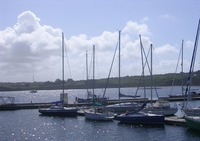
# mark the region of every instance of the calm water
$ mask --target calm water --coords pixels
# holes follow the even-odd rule
[[[15,102],[18,103],[28,103],[32,101],[33,103],[42,102],[51,102],[58,101],[60,98],[60,93],[62,93],[62,90],[41,90],[43,91],[39,91],[36,93],[29,93],[29,91],[22,91],[4,92],[0,92],[0,96],[10,96],[15,97]],[[74,89],[70,90],[66,90],[64,91],[68,93],[69,104],[74,102],[76,97],[85,98],[86,98],[86,91],[85,89],[81,89],[75,90],[77,89]],[[171,87],[158,87],[160,88],[155,91],[154,89],[153,92],[153,99],[156,99],[158,93],[159,97],[165,97],[169,95],[171,91]],[[108,88],[105,95],[107,97],[109,97],[109,99],[118,99],[118,89],[114,88]],[[135,95],[136,91],[136,88],[121,88],[121,92],[122,94]],[[174,87],[172,93],[173,94],[180,94],[181,92],[181,87]],[[104,89],[95,89],[95,94],[101,96],[103,95]],[[143,89],[139,89],[137,95],[139,95],[142,97],[144,97],[144,91]],[[151,97],[150,93],[150,89],[147,89],[146,91],[146,95],[149,99]],[[200,91],[200,87],[192,87],[192,89],[199,89]],[[157,90],[157,95],[156,93]],[[0,102],[1,104],[1,100]]]
[[[0,111],[0,141],[20,141],[24,140],[31,141],[39,140],[44,141],[44,140],[53,141],[109,141],[113,140],[118,141],[132,140],[135,141],[168,141],[200,141],[200,133],[196,131],[188,129],[187,127],[165,125],[160,127],[146,127],[140,126],[119,124],[116,122],[92,122],[87,120],[83,117],[79,116],[75,118],[66,118],[52,117],[40,116],[37,109],[32,110],[27,110],[5,111]],[[30,94],[26,92],[1,92],[0,95],[5,95],[14,96],[18,102],[49,102],[54,101],[59,99],[59,95],[60,91],[40,91],[36,94]],[[82,97],[86,96],[84,94],[85,90],[68,90],[70,103],[72,102],[76,96]],[[168,94],[170,90],[169,87],[165,87],[159,90],[159,94],[164,96]],[[116,98],[117,89],[109,89],[110,94],[109,97],[112,98]],[[135,88],[124,88],[122,92],[133,93]],[[180,91],[178,86],[175,91]],[[98,89],[99,93],[103,90]],[[74,94],[71,93],[74,92]]]
[[[25,110],[9,111],[1,112],[0,121],[0,141],[20,141],[24,140],[31,141],[39,140],[44,141],[44,140],[51,141],[104,141],[113,141],[111,140],[120,141],[130,140],[137,141],[183,141],[200,141],[200,134],[195,131],[187,129],[186,127],[172,126],[167,125],[159,127],[146,127],[129,125],[119,124],[116,122],[92,122],[87,120],[83,117],[79,116],[75,118],[67,118],[51,117],[39,116],[38,110]]]

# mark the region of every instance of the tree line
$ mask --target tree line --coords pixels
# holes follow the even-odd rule
[[[63,81],[59,79],[57,79],[53,82],[54,81],[38,82],[22,82],[12,83],[8,82],[6,83],[4,82],[0,83],[0,91],[20,91],[36,89],[37,90],[51,90],[62,89],[63,87]],[[153,75],[153,80],[152,82],[152,77],[149,75],[145,76],[145,86],[152,86],[150,85],[157,86],[170,86],[174,83],[175,86],[181,86],[181,85],[185,86],[187,82],[188,78],[188,73],[180,72],[182,73],[176,73],[161,74]],[[109,80],[108,84],[106,87],[107,79],[107,78],[98,79],[92,80],[91,79],[87,81],[86,80],[82,80],[74,81],[73,79],[69,79],[65,81],[64,82],[64,88],[67,89],[83,89],[90,88],[88,89],[97,88],[106,88],[104,87],[111,88],[118,88],[119,86],[119,81],[118,77],[110,77]],[[120,87],[142,87],[143,85],[143,81],[141,80],[142,76],[124,76],[126,77],[121,77],[120,82]],[[200,71],[197,71],[193,73],[192,80],[192,85],[196,86],[200,86]]]

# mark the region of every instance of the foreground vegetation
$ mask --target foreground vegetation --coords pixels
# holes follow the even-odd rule
[[[30,90],[34,89],[39,90],[51,90],[62,89],[62,81],[58,79],[53,82],[49,81],[43,82],[36,82],[32,83],[28,82],[8,83],[0,83],[0,91],[15,91]],[[183,85],[186,85],[188,77],[188,73],[181,73],[173,74],[175,73],[170,73],[168,74],[163,74],[155,75],[153,76],[153,80],[154,86],[171,86],[173,82],[174,78],[174,76],[176,76],[175,78],[174,85],[179,86],[181,86],[183,82]],[[126,76],[121,78],[121,87],[133,87],[142,86],[141,76]],[[87,82],[88,81],[84,80],[75,81],[71,79],[68,79],[65,83],[65,89],[83,89],[87,88]],[[193,73],[192,81],[192,85],[199,86],[200,86],[200,71],[198,71]],[[95,88],[105,88],[106,86],[107,79],[106,78],[104,79],[97,79],[94,84]],[[112,88],[117,88],[119,85],[118,79],[116,76],[115,78],[111,78],[110,77],[109,82],[107,87]],[[152,81],[150,76],[145,76],[145,84],[146,86],[150,86]],[[88,83],[88,87],[91,88],[93,87],[93,81],[89,79]],[[182,80],[183,77],[183,81]]]

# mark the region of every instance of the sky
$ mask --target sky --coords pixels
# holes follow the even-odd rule
[[[89,78],[92,78],[92,67],[91,62],[93,45],[95,45],[95,78],[107,78],[118,40],[119,29],[121,32],[121,66],[121,76],[128,76],[141,75],[142,71],[142,64],[140,43],[139,36],[140,34],[144,49],[147,55],[151,43],[153,46],[153,64],[152,66],[153,74],[161,74],[179,72],[181,71],[180,60],[178,65],[178,63],[182,40],[184,40],[183,63],[184,72],[188,72],[192,56],[199,18],[200,18],[200,0],[135,0],[0,0],[0,82],[32,82],[34,77],[34,81],[54,81],[62,78],[61,48],[62,44],[62,32],[65,36],[65,79],[81,80],[86,79],[86,51],[88,52]],[[111,72],[111,77],[118,77],[118,54],[117,52]],[[200,70],[200,54],[197,52],[195,70]],[[145,67],[145,75],[149,75],[148,67]]]

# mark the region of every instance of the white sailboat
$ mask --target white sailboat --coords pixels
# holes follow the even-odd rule
[[[62,96],[62,102],[61,100],[62,104],[60,105],[54,105],[48,108],[41,109],[40,107],[39,112],[39,113],[43,114],[41,115],[54,116],[77,116],[77,112],[78,110],[77,108],[69,107],[65,107],[64,104],[64,94],[65,96],[64,87],[64,35],[62,32],[62,72],[63,84],[63,88],[61,96]]]
[[[31,91],[30,89],[30,93],[37,93],[37,90],[36,89],[32,89]],[[34,79],[34,75],[33,78],[33,84],[35,83]],[[33,87],[34,87],[35,86],[33,86]]]
[[[84,110],[85,118],[90,120],[101,121],[112,121],[113,117],[114,119],[114,114],[108,111],[103,107],[99,108],[93,107],[92,109]],[[93,105],[95,104],[94,93],[94,89],[95,85],[94,87],[95,73],[95,46],[93,46]]]
[[[150,105],[148,105],[143,109],[141,110],[144,112],[148,113],[161,115],[166,116],[174,115],[177,111],[178,109],[175,107],[171,107],[170,103],[169,102],[169,101],[160,100],[156,89],[153,82],[154,82],[153,77],[153,68],[152,66],[153,62],[152,64],[153,59],[152,56],[153,58],[152,52],[153,46],[151,43],[150,47],[151,57],[150,55],[151,59],[151,65],[150,63],[151,67],[149,69],[150,74],[151,78],[151,97],[150,101],[151,101]],[[144,61],[148,64],[147,57],[144,50],[141,39],[141,35],[140,37],[140,41],[141,47],[143,51],[144,56],[146,61]],[[152,103],[153,99],[153,89],[154,89],[157,95],[158,100],[154,103]],[[148,66],[149,68],[149,65],[147,65]],[[145,87],[144,88],[145,90]]]
[[[91,109],[85,110],[84,115],[85,113],[85,118],[90,120],[99,121],[112,121],[114,117],[114,114],[111,112],[105,110],[105,108],[101,109],[100,107],[100,109],[96,108]]]

